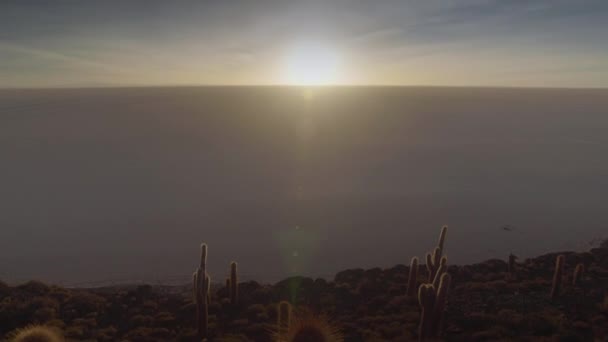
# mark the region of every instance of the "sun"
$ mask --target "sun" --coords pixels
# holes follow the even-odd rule
[[[285,73],[284,77],[287,84],[298,85],[324,85],[333,84],[338,81],[338,69],[340,62],[339,57],[336,51],[328,47],[321,44],[304,44],[293,48],[286,56],[285,65]]]

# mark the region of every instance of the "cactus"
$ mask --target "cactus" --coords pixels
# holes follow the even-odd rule
[[[432,255],[429,253],[427,253],[426,256],[426,266],[429,279],[429,282],[432,282],[433,277],[434,273],[434,267]]]
[[[447,232],[447,226],[443,226],[440,233],[438,244],[438,246],[434,249],[432,254],[428,253],[426,256],[426,267],[427,267],[429,283],[433,282],[442,261],[442,255],[443,253],[445,240]]]
[[[436,247],[431,255],[429,252],[426,257],[427,265],[426,263],[428,274],[429,272],[429,282],[432,283],[436,273],[439,268],[440,264],[441,255],[441,251],[439,247]]]
[[[447,270],[447,257],[445,256],[441,257],[440,247],[436,247],[434,251],[432,257],[431,254],[427,254],[427,269],[429,273],[429,283],[433,283],[437,275],[441,276],[441,274]]]
[[[432,284],[424,284],[420,286],[418,293],[418,298],[421,309],[421,318],[419,328],[419,337],[420,341],[425,341],[431,339],[440,335],[443,324],[448,293],[451,281],[451,275],[444,273],[437,277],[438,283],[436,286]]]
[[[425,341],[430,337],[432,322],[431,324],[433,312],[434,307],[435,295],[433,286],[429,284],[424,284],[419,287],[418,294],[418,299],[421,310],[421,315],[419,329],[419,335],[420,341]]]
[[[198,334],[201,339],[206,338],[208,333],[208,308],[210,297],[210,277],[206,271],[207,245],[203,243],[201,246],[201,257],[199,266],[193,275],[194,295],[197,306],[197,322]]]
[[[432,283],[435,289],[438,289],[442,275],[446,273],[447,271],[447,258],[445,255],[441,260],[440,265],[436,272]]]
[[[563,275],[564,261],[565,258],[564,255],[559,255],[556,259],[555,271],[554,273],[552,286],[551,291],[551,300],[555,300],[559,295]]]
[[[232,305],[237,305],[238,303],[238,285],[237,268],[237,264],[236,262],[232,262],[230,266],[231,270],[230,275],[230,301]]]
[[[511,253],[509,254],[508,265],[508,272],[510,275],[514,275],[515,271],[515,265],[516,259],[517,257]]]
[[[203,271],[206,271],[207,252],[207,245],[204,243],[202,243],[200,247],[201,247],[201,249],[200,262],[199,267],[203,269]]]
[[[585,270],[584,264],[580,263],[578,263],[574,271],[572,283],[575,287],[579,285]]]
[[[434,336],[439,336],[441,332],[443,325],[445,315],[445,311],[449,289],[451,282],[451,277],[447,272],[441,275],[439,284],[437,289],[434,309],[433,314],[433,324],[432,329]]]
[[[281,301],[278,305],[278,310],[277,333],[277,342],[286,342],[288,334],[290,327],[292,308],[290,303],[286,301]]]
[[[446,225],[444,225],[441,230],[439,239],[438,246],[440,249],[440,253],[443,253],[444,244],[447,232],[448,226]]]
[[[419,269],[418,264],[418,257],[414,257],[411,259],[409,275],[408,281],[407,294],[410,297],[414,297],[417,291],[417,287],[418,269]]]

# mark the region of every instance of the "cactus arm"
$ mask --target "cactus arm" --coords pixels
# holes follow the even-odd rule
[[[565,259],[564,255],[559,255],[556,260],[555,270],[552,284],[551,293],[551,299],[554,300],[559,296],[560,289],[563,276],[564,260]]]
[[[407,292],[408,296],[413,297],[414,297],[417,292],[417,288],[418,268],[418,258],[414,256],[411,260],[410,267],[408,282]]]
[[[234,305],[238,304],[238,280],[237,267],[237,263],[232,261],[231,265],[230,280],[230,300],[232,305]]]

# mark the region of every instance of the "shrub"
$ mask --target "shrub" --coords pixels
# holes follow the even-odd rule
[[[13,333],[8,335],[11,342],[59,342],[63,341],[63,337],[61,335],[56,329],[45,326],[36,325],[34,326],[30,326],[17,330]]]
[[[17,286],[17,290],[23,291],[31,295],[34,295],[43,296],[49,293],[51,288],[47,285],[39,281],[33,280]]]
[[[167,340],[172,340],[173,335],[168,329],[164,328],[156,328],[140,327],[130,331],[125,335],[125,339],[134,342],[149,342]]]

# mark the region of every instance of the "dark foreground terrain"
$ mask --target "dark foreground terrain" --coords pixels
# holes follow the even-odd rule
[[[472,265],[448,267],[448,272],[452,278],[442,339],[453,341],[509,340],[536,341],[608,341],[608,244],[604,242],[602,246],[585,253],[570,252],[549,254],[524,260],[516,264],[513,274],[507,272],[508,266],[505,261],[496,259]],[[333,326],[340,329],[346,341],[417,340],[420,315],[419,301],[406,295],[409,266],[398,265],[387,269],[353,269],[340,272],[331,280],[304,278],[290,278],[272,285],[265,285],[250,281],[239,284],[239,302],[236,306],[229,304],[227,287],[219,284],[211,288],[209,330],[212,341],[270,341],[277,322],[277,304],[282,300],[289,300],[296,310],[304,308],[318,314],[326,314]],[[191,286],[162,287],[149,285],[87,289],[68,289],[31,281],[14,287],[0,283],[0,336],[7,336],[12,330],[34,323],[57,327],[68,340],[113,341],[196,341],[195,305]],[[550,295],[557,254],[566,256],[560,290],[556,300],[551,300]],[[572,285],[573,269],[582,262],[586,271],[577,286]],[[427,275],[424,266],[420,268],[418,283],[426,283]]]

